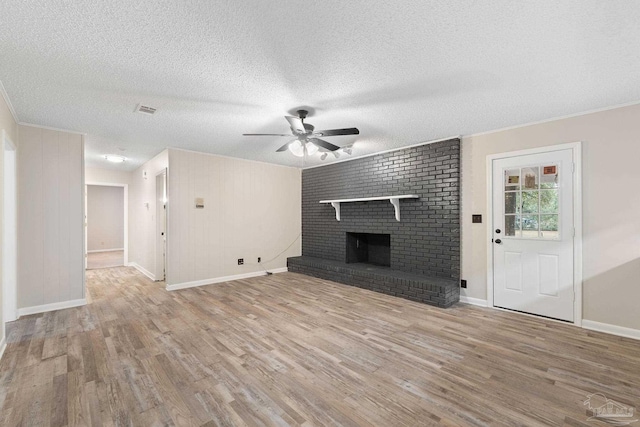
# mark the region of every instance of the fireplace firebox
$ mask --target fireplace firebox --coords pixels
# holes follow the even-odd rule
[[[380,266],[390,267],[390,234],[355,233],[346,232],[346,263],[362,263]]]

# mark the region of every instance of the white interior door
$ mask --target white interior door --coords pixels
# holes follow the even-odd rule
[[[493,195],[493,274],[494,306],[574,322],[574,242],[573,203],[574,199],[573,176],[574,170],[572,149],[497,159],[492,161]]]

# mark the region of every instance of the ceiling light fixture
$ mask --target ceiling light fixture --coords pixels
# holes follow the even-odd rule
[[[115,163],[121,163],[126,161],[126,158],[123,156],[111,154],[109,154],[104,156],[104,158],[108,161]]]
[[[333,154],[336,159],[340,157],[341,153],[345,153],[346,154],[351,155],[352,153],[353,144],[343,147],[339,150],[327,152],[325,152],[320,156],[320,160],[324,160],[327,158],[329,153]]]
[[[292,154],[298,157],[303,157],[305,154],[305,147],[306,149],[306,155],[314,155],[318,150],[317,146],[309,142],[304,143],[299,140],[295,140],[289,144],[288,148]]]

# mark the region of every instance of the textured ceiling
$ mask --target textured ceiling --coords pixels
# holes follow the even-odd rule
[[[121,153],[131,160],[121,167],[131,170],[168,146],[302,167],[300,158],[274,151],[288,139],[273,137],[241,137],[241,133],[288,133],[284,115],[302,105],[312,106],[315,113],[306,120],[318,128],[359,127],[360,136],[326,138],[339,146],[356,142],[352,155],[356,156],[458,134],[468,134],[640,100],[640,2],[595,0],[503,1],[299,1],[137,1],[123,0],[43,1],[3,0],[0,5],[0,77],[21,122],[86,132],[87,165],[106,167],[102,154]],[[159,109],[153,117],[132,112],[139,102]],[[318,154],[304,165],[321,163]]]

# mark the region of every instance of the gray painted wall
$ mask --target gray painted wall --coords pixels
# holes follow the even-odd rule
[[[302,177],[302,207],[303,255],[345,262],[345,232],[391,233],[391,268],[413,273],[458,279],[460,267],[460,219],[459,214],[460,178],[460,140],[455,139],[400,150],[345,162],[304,170]],[[319,200],[397,195],[418,194],[420,199],[401,200],[401,223],[395,220],[393,206],[387,201],[343,203],[341,209],[341,222],[336,221],[334,209],[328,204],[319,204]]]

